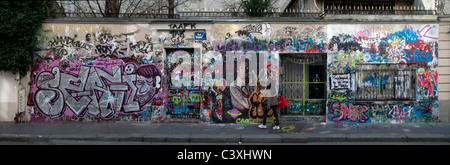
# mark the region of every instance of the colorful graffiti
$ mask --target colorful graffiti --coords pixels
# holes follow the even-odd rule
[[[418,105],[410,104],[394,104],[380,105],[374,104],[369,106],[370,111],[370,115],[373,120],[379,122],[394,122],[392,121],[401,122],[427,122],[434,121],[438,119],[438,102],[424,102]]]
[[[327,53],[326,71],[327,95],[326,102],[316,101],[295,102],[289,107],[283,108],[293,114],[312,115],[326,111],[327,121],[365,123],[398,121],[411,122],[436,121],[439,115],[437,100],[437,48],[438,44],[437,37],[438,30],[436,24],[391,24],[387,25],[361,24],[292,24],[270,23],[212,23],[206,39],[196,40],[194,34],[207,33],[202,24],[189,22],[167,23],[164,29],[157,29],[155,33],[148,24],[73,24],[47,23],[42,26],[44,30],[39,36],[38,48],[30,76],[31,88],[28,103],[33,109],[34,121],[42,121],[41,117],[51,120],[114,120],[137,121],[159,121],[192,119],[198,121],[241,123],[261,122],[263,99],[256,90],[256,81],[262,78],[273,77],[277,83],[280,79],[278,72],[293,72],[287,68],[279,68],[279,53],[304,54]],[[410,102],[390,102],[386,107],[372,102],[388,101],[388,97]],[[320,96],[321,91],[307,95],[312,99],[314,94]],[[269,118],[275,113],[269,110]],[[393,67],[386,69],[388,65]],[[368,67],[362,65],[373,65]]]
[[[288,115],[314,115],[319,114],[325,110],[325,109],[323,106],[322,102],[306,102],[303,106],[303,103],[299,102],[291,102],[291,105],[286,107],[284,109]]]
[[[436,121],[438,112],[436,104],[432,110],[426,107],[424,101],[437,102],[437,24],[418,24],[368,25],[329,25],[328,30],[328,51],[329,55],[328,62],[329,89],[327,112],[329,121],[366,122],[409,122]],[[374,101],[383,102],[389,101],[395,103],[382,106],[370,103]],[[410,104],[396,103],[397,100],[409,100]],[[370,101],[361,105],[355,105],[355,101]],[[352,75],[354,72],[356,76],[348,76],[350,79],[343,79],[342,75]],[[348,87],[349,83],[356,87]]]
[[[193,118],[200,118],[200,94],[198,90],[192,90],[172,89],[174,90],[170,90],[170,100],[169,100],[167,108],[170,114],[175,118],[185,116],[189,116]]]
[[[369,123],[371,122],[371,118],[369,118],[369,110],[367,106],[365,105],[358,105],[351,101],[331,101],[330,104],[329,109],[329,113],[328,113],[330,122],[331,121],[345,121],[352,122],[365,123]]]
[[[417,98],[421,100],[436,100],[437,95],[438,81],[437,76],[438,78],[438,74],[437,70],[431,69],[427,70],[429,71],[424,71],[426,70],[422,68],[419,68],[417,74]]]
[[[274,117],[274,113],[272,108],[268,109],[267,108],[267,98],[261,96],[261,92],[259,91],[254,91],[250,96],[248,102],[249,100],[249,106],[250,104],[248,115],[249,113],[249,118],[254,121],[262,121],[263,119],[264,112],[267,111],[267,119],[270,119]]]
[[[31,111],[34,121],[61,120],[116,120],[120,118],[126,120],[148,121],[152,113],[152,105],[159,105],[162,100],[164,87],[164,73],[162,69],[161,56],[155,56],[149,31],[144,28],[137,28],[137,26],[144,27],[146,25],[132,25],[126,26],[127,32],[123,31],[122,25],[70,24],[66,25],[56,24],[43,24],[44,31],[40,34],[38,45],[39,50],[36,54],[30,77],[31,87],[28,105],[34,106]]]
[[[151,64],[142,65],[138,67],[132,63],[125,63],[121,60],[112,60],[108,58],[100,58],[95,59],[94,65],[87,66],[83,65],[79,66],[75,72],[68,68],[61,71],[58,59],[48,65],[48,70],[41,70],[36,79],[36,86],[32,89],[34,94],[34,101],[39,110],[51,118],[61,117],[65,113],[69,114],[72,113],[78,117],[83,117],[87,112],[91,115],[106,118],[110,118],[117,112],[131,113],[140,112],[143,106],[151,102],[162,86],[162,75],[159,69],[155,65]]]
[[[357,105],[350,101],[349,102],[343,101],[334,101],[330,103],[331,113],[327,114],[330,121],[342,121],[362,123],[373,122],[395,122],[399,123],[408,122],[432,122],[438,120],[438,108],[439,106],[437,101],[433,102],[426,102],[410,104],[409,103],[387,104],[383,104],[365,103]]]
[[[224,38],[224,41],[216,41],[214,45],[214,50],[219,52],[234,51],[264,51],[295,52],[300,52],[321,53],[325,52],[327,48],[326,35],[326,29],[324,25],[301,25],[287,26],[271,24],[220,24],[212,28],[217,31],[215,38]],[[232,36],[232,34],[237,35],[238,36]]]

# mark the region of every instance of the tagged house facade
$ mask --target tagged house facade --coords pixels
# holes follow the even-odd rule
[[[201,121],[233,123],[249,123],[261,121],[263,105],[266,100],[256,89],[255,85],[242,88],[229,85],[240,80],[245,84],[249,84],[249,76],[256,73],[249,72],[249,62],[264,61],[258,54],[264,54],[271,59],[269,63],[258,63],[265,66],[255,69],[260,79],[263,75],[274,78],[278,83],[278,93],[286,98],[292,105],[282,108],[280,114],[288,119],[306,120],[317,118],[331,122],[351,122],[360,123],[383,122],[434,122],[439,119],[438,86],[438,53],[438,23],[418,24],[343,24],[256,22],[242,23],[225,23],[171,22],[154,24],[116,24],[44,23],[38,47],[42,49],[36,55],[29,79],[31,83],[28,99],[29,121],[72,120],[169,121]],[[268,75],[261,71],[264,67],[274,74]],[[227,52],[234,52],[235,58],[227,58]],[[269,119],[273,119],[273,111],[269,109]],[[247,62],[238,64],[239,59]],[[230,66],[238,68],[226,70]],[[181,86],[173,85],[180,82]]]
[[[311,120],[331,122],[369,123],[380,122],[398,123],[411,122],[440,122],[440,111],[449,111],[439,106],[438,74],[439,64],[439,24],[435,15],[421,15],[416,17],[396,18],[391,21],[383,20],[363,21],[367,18],[359,17],[352,21],[342,22],[342,17],[332,17],[318,21],[275,21],[247,20],[236,22],[223,20],[201,21],[190,19],[152,21],[148,22],[138,21],[119,22],[115,21],[92,22],[80,21],[47,21],[38,35],[38,50],[33,57],[33,63],[29,75],[22,79],[25,89],[27,106],[19,110],[26,114],[24,120],[28,122],[73,121],[121,121],[166,122],[261,123],[266,99],[256,87],[256,81],[263,79],[273,79],[271,87],[275,89],[279,96],[283,95],[290,105],[280,109],[281,118],[285,120]],[[268,112],[269,122],[275,119],[271,108]]]

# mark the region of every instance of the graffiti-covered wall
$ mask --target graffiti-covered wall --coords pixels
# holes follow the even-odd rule
[[[281,115],[326,116],[328,122],[420,122],[437,121],[439,115],[437,97],[437,24],[390,24],[386,25],[356,24],[268,23],[204,23],[182,22],[177,23],[135,24],[85,24],[45,23],[39,35],[38,47],[31,70],[28,100],[30,121],[96,121],[111,120],[115,121],[190,122],[204,121],[218,123],[246,123],[261,122],[267,104],[266,92],[284,95],[291,105],[281,109]],[[261,90],[257,90],[258,80],[268,80],[270,85]],[[268,108],[268,122],[275,118],[273,108]]]
[[[205,24],[183,22],[181,23],[139,24],[80,24],[46,23],[39,35],[38,53],[35,57],[30,77],[31,84],[28,102],[32,121],[75,120],[114,120],[161,121],[178,119],[182,120],[242,123],[261,122],[266,100],[256,88],[257,80],[272,78],[274,83],[270,89],[277,89],[274,82],[279,82],[279,53],[326,53],[326,43],[327,29],[325,25],[307,24],[287,24],[253,23],[231,24],[227,23]],[[269,109],[269,121],[273,119],[273,110]]]
[[[230,23],[222,24],[218,23],[212,25],[211,32],[211,38],[214,42],[211,49],[215,51],[215,56],[222,56],[223,61],[215,61],[225,65],[224,73],[220,75],[227,84],[226,88],[215,94],[215,97],[207,97],[214,100],[218,100],[216,111],[221,112],[221,116],[214,116],[215,122],[246,123],[261,122],[267,101],[256,88],[256,86],[246,85],[239,86],[239,81],[245,84],[252,84],[252,76],[257,75],[261,80],[270,77],[278,83],[272,85],[270,88],[277,86],[277,95],[284,94],[281,87],[282,69],[281,62],[286,54],[292,54],[325,53],[327,45],[326,40],[327,34],[326,29],[326,25],[320,24],[286,24],[264,23],[248,23],[234,24]],[[274,112],[272,108],[268,110],[268,121],[274,120]],[[226,67],[232,66],[233,62],[237,64],[235,73]],[[299,111],[300,107],[291,106],[287,111]],[[214,58],[212,54],[204,54],[203,59],[210,59]],[[228,52],[243,52],[240,55],[236,54],[236,59],[230,58],[234,54]],[[251,64],[259,63],[257,69],[252,69]],[[304,105],[305,102],[295,102],[291,99],[289,102]],[[257,52],[255,58],[247,52]],[[264,56],[271,60],[264,64]],[[246,58],[249,62],[244,62]],[[264,72],[265,68],[269,72]],[[232,85],[238,84],[236,87]]]
[[[155,54],[149,25],[144,24],[128,25],[94,24],[44,24],[39,39],[38,46],[40,50],[35,57],[30,77],[31,87],[28,104],[32,106],[30,121],[64,120],[107,120],[132,118],[136,120],[150,116],[147,111],[156,106],[160,106],[165,95],[162,91],[164,77],[162,57]],[[129,117],[125,114],[134,114]]]
[[[438,28],[437,24],[349,24],[345,25],[328,25],[328,75],[329,79],[327,105],[327,121],[341,121],[362,123],[375,122],[418,122],[437,121],[439,115],[437,98],[438,72]]]

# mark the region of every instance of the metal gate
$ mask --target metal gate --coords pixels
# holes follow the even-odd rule
[[[360,64],[356,63],[356,85],[355,100],[360,101],[387,101],[391,100],[404,101],[410,101],[416,99],[416,80],[416,72],[417,64]]]
[[[292,105],[280,109],[280,115],[298,115],[302,116],[313,115],[325,115],[326,107],[325,103],[326,99],[326,54],[304,54],[294,53],[284,54],[280,53],[281,76],[280,77],[280,93],[285,96],[287,102],[292,103]]]

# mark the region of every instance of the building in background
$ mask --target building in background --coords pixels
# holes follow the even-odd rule
[[[278,84],[278,91],[291,105],[280,109],[281,117],[285,120],[311,120],[333,122],[369,123],[376,122],[400,123],[407,122],[449,122],[449,110],[446,105],[450,97],[446,83],[450,82],[447,61],[449,46],[448,1],[411,0],[357,1],[295,0],[274,3],[275,9],[260,11],[254,16],[232,1],[225,3],[204,0],[197,2],[172,1],[173,13],[167,6],[167,1],[145,1],[147,8],[134,7],[126,4],[107,3],[121,8],[102,12],[98,6],[106,5],[106,1],[88,4],[77,1],[55,1],[60,9],[48,12],[53,16],[44,23],[33,65],[28,76],[20,81],[26,90],[26,108],[2,108],[0,120],[12,121],[15,113],[23,112],[23,120],[28,122],[59,121],[102,121],[106,120],[123,121],[165,122],[181,121],[185,122],[244,123],[261,122],[265,100],[259,92],[250,86],[235,87],[229,84],[252,84],[252,77],[273,77]],[[11,107],[15,100],[10,98],[1,104]],[[10,76],[9,86],[16,85],[16,81]],[[269,122],[273,117],[273,111],[269,109]],[[253,62],[258,63],[255,68],[251,68]],[[238,73],[241,68],[246,72]]]

